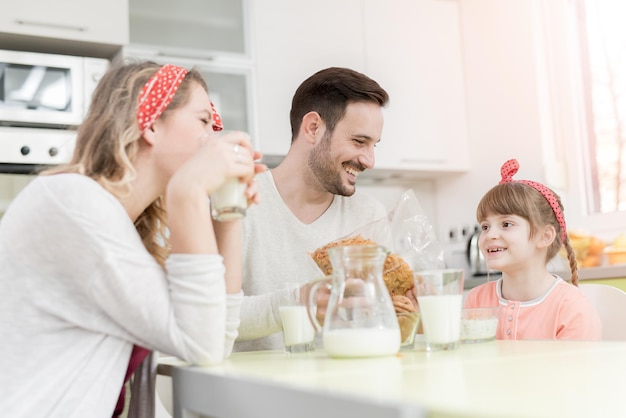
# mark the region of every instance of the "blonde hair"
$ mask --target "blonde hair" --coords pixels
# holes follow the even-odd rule
[[[530,238],[543,227],[549,225],[554,227],[556,235],[546,254],[546,263],[558,254],[561,246],[565,247],[571,271],[571,283],[578,287],[577,264],[574,251],[566,234],[564,243],[561,238],[562,234],[562,229],[551,206],[542,194],[531,186],[518,182],[506,182],[498,185],[489,190],[483,197],[479,203],[476,212],[476,218],[480,222],[486,219],[488,215],[494,214],[501,215],[517,215],[527,220],[530,225]],[[563,205],[558,195],[552,192],[556,198],[559,206],[563,212]]]
[[[94,179],[115,196],[121,198],[132,193],[131,183],[137,175],[133,163],[139,149],[139,141],[142,135],[137,120],[138,97],[143,86],[162,65],[150,61],[140,62],[130,61],[112,66],[100,81],[94,92],[88,112],[77,132],[77,138],[73,156],[69,163],[44,171],[43,175],[62,173],[79,173]],[[163,266],[169,253],[169,241],[165,232],[167,225],[163,196],[160,196],[145,209],[135,221],[135,226],[148,252]],[[169,113],[186,104],[190,96],[192,82],[196,82],[208,91],[206,84],[199,71],[191,69],[184,78],[173,99],[160,117],[166,119]]]

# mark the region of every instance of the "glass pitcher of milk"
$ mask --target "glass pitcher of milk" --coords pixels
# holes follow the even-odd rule
[[[383,246],[367,245],[365,246],[341,246],[330,248],[328,252],[333,271],[331,284],[327,281],[319,281],[313,284],[309,296],[309,309],[310,317],[319,332],[321,329],[324,350],[332,357],[363,357],[393,355],[399,351],[401,339],[398,323],[390,296],[383,279],[383,268],[387,253]],[[323,326],[316,319],[317,308],[315,294],[319,286],[329,286],[330,293]]]

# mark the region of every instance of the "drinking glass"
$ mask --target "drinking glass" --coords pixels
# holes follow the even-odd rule
[[[293,301],[278,306],[282,324],[283,338],[286,353],[296,353],[309,352],[315,350],[315,329],[309,318],[306,304],[300,298],[300,283],[287,283],[285,288],[293,294]]]
[[[464,273],[463,269],[433,269],[414,273],[415,284],[422,326],[424,333],[425,349],[428,351],[457,349],[460,345],[461,316]]]
[[[210,195],[210,199],[212,210],[212,214],[213,218],[219,221],[228,221],[240,218],[245,216],[247,207],[247,199],[245,195],[247,184],[242,182],[237,178],[233,178],[228,180],[217,190]]]

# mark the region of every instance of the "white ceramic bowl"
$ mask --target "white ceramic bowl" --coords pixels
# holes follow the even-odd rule
[[[491,341],[495,340],[500,311],[501,307],[485,307],[483,308],[465,308],[462,310],[461,329],[461,343],[477,343]]]

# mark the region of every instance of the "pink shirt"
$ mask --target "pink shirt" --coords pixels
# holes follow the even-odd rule
[[[583,340],[599,340],[601,336],[601,322],[598,314],[584,295],[578,288],[557,277],[553,286],[542,296],[534,300],[524,302],[507,300],[502,297],[501,288],[502,279],[477,286],[469,292],[464,303],[464,307],[478,307],[501,306],[502,310],[499,318],[496,338],[501,340],[556,339]]]

